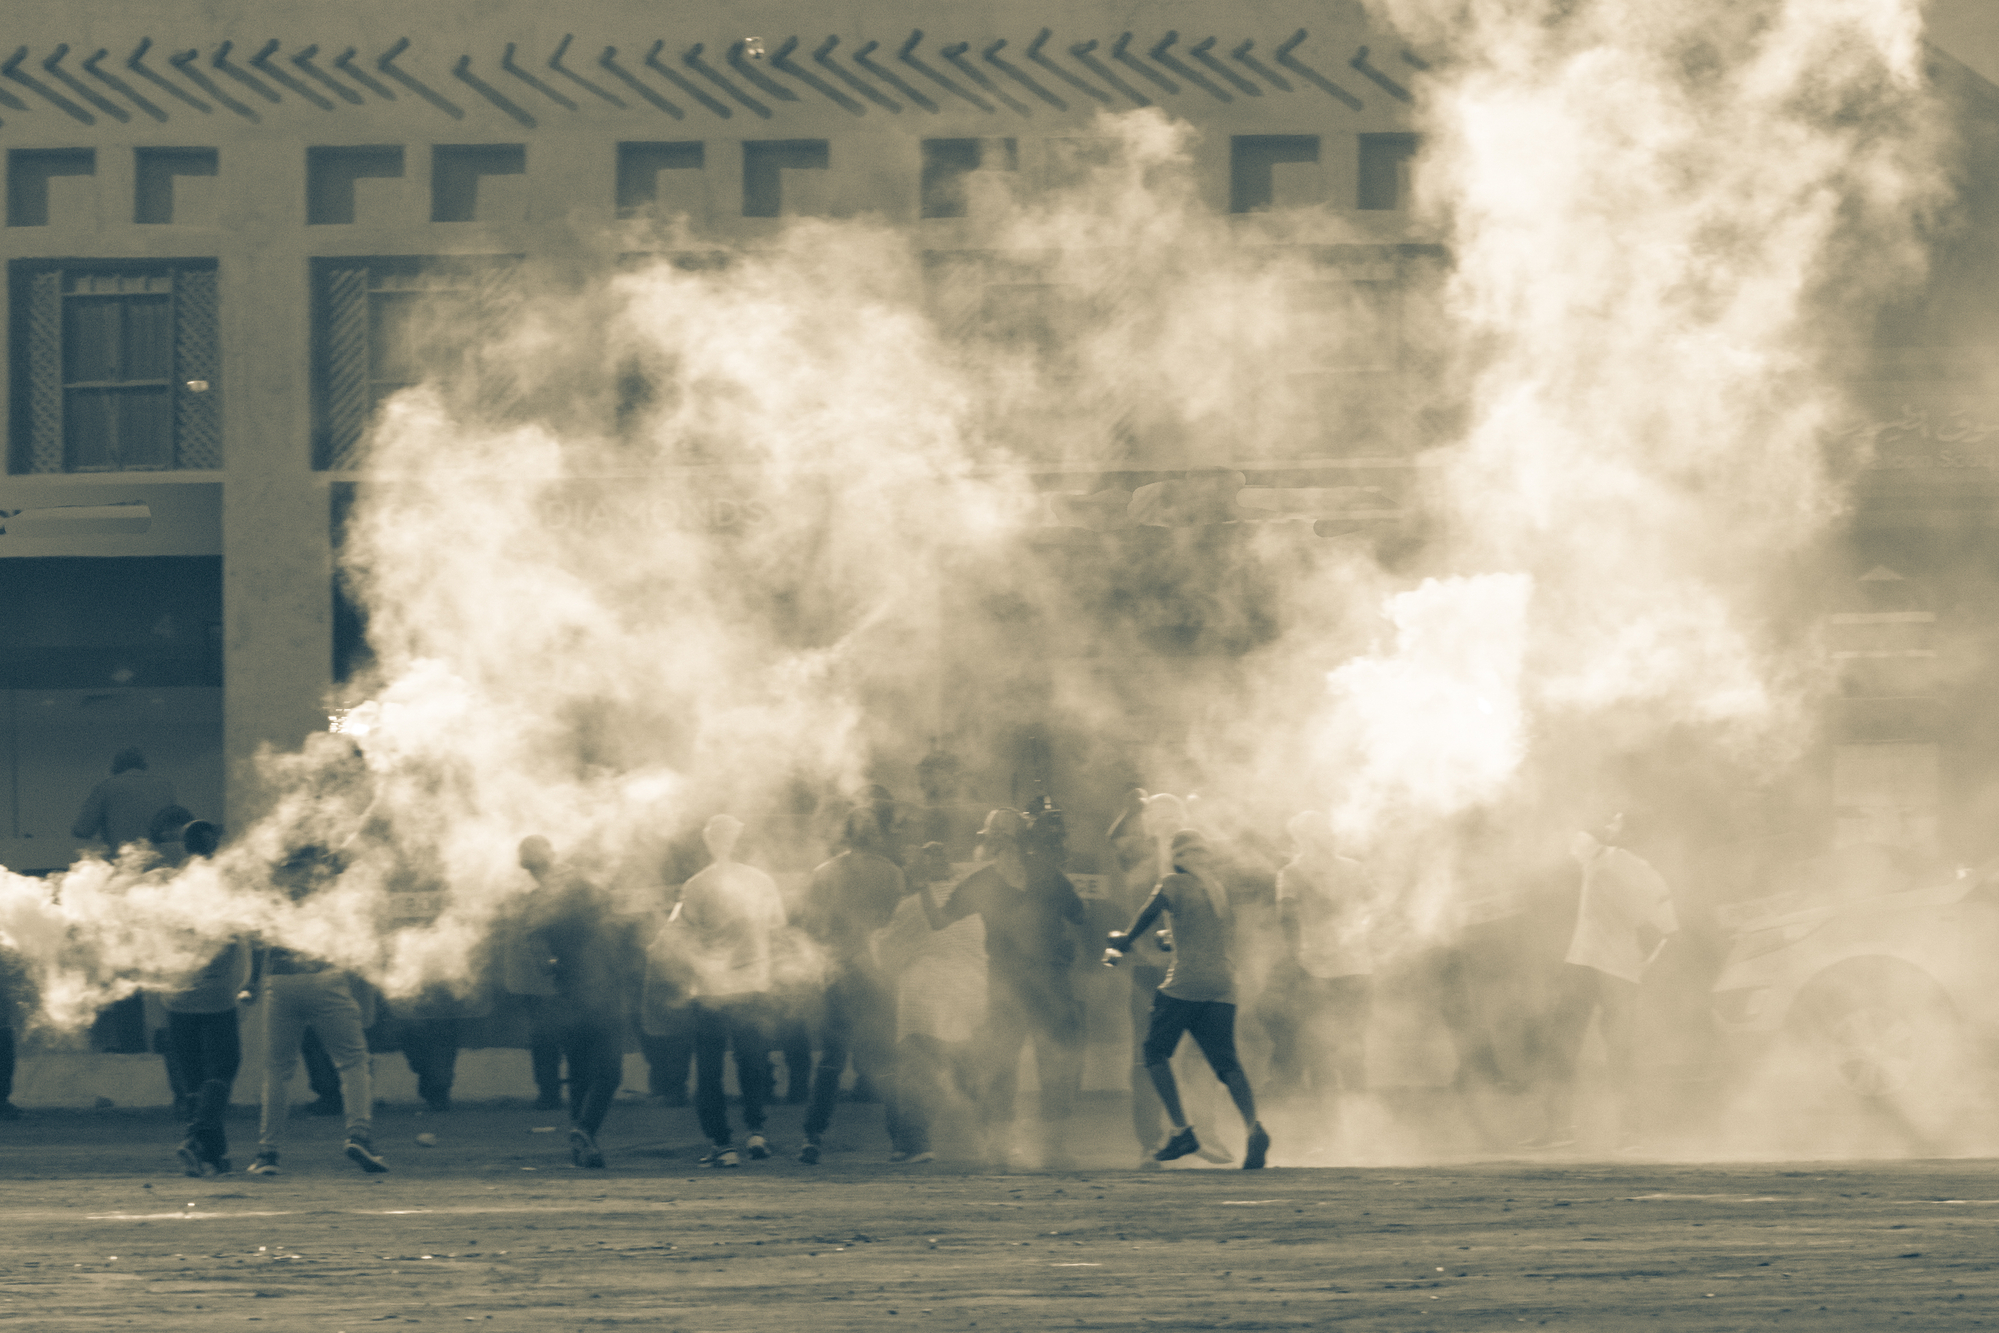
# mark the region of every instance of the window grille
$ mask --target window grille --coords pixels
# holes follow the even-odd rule
[[[16,350],[15,471],[38,473],[214,469],[222,466],[217,282],[213,265],[34,266],[16,271]]]
[[[516,256],[418,257],[403,256],[323,260],[317,265],[315,299],[316,467],[347,471],[360,466],[363,441],[384,400],[429,378],[454,379],[472,369],[478,345],[493,332],[512,292],[518,260]]]

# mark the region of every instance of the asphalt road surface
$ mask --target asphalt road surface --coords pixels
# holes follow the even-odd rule
[[[951,1164],[891,1167],[858,1106],[816,1169],[779,1157],[729,1172],[699,1169],[691,1112],[616,1109],[605,1171],[573,1168],[551,1114],[515,1107],[378,1118],[376,1137],[393,1170],[367,1177],[338,1156],[334,1122],[299,1119],[281,1177],[189,1180],[171,1166],[174,1130],[162,1114],[43,1114],[0,1126],[0,1324],[19,1329],[346,1330],[407,1327],[524,1330],[1238,1329],[1822,1329],[1999,1328],[1999,1163],[1988,1160],[1727,1164],[1510,1160],[1422,1168],[1000,1172]],[[253,1126],[233,1121],[238,1162],[248,1161]]]

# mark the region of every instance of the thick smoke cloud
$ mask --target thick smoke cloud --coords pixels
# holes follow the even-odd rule
[[[1770,775],[1807,744],[1817,690],[1797,592],[1844,502],[1822,436],[1842,409],[1840,356],[1882,300],[1920,275],[1917,219],[1939,199],[1942,139],[1920,85],[1917,13],[1907,0],[1393,4],[1384,11],[1425,54],[1416,231],[1448,259],[1403,271],[1397,301],[1330,278],[1312,248],[1374,239],[1319,210],[1221,219],[1198,204],[1186,128],[1154,110],[1104,117],[1046,195],[1014,199],[983,172],[970,177],[977,243],[940,260],[915,235],[872,221],[800,220],[761,248],[721,251],[671,221],[602,239],[608,277],[578,285],[527,269],[501,305],[422,328],[436,373],[383,404],[341,556],[375,653],[344,732],[264,760],[269,809],[212,863],[177,873],[90,861],[52,883],[0,874],[0,935],[29,961],[48,1021],[72,1027],[117,992],[173,977],[233,930],[252,929],[363,971],[393,993],[472,979],[490,923],[528,886],[512,859],[522,835],[546,833],[579,872],[623,885],[656,881],[669,840],[724,809],[748,822],[744,856],[806,864],[823,846],[826,808],[883,772],[907,773],[931,741],[1034,706],[1115,742],[1153,787],[1198,788],[1215,831],[1278,830],[1297,809],[1325,809],[1343,846],[1370,859],[1413,943],[1445,930],[1462,898],[1460,835],[1530,862],[1616,763],[1670,741],[1736,773]],[[1184,523],[1188,493],[1037,488],[1029,474],[1210,469],[1211,517],[1264,518],[1231,466],[1336,451],[1363,435],[1327,429],[1329,413],[1412,457],[1421,542],[1314,536],[1306,520],[1207,530]],[[296,905],[270,889],[270,867],[307,845],[341,853],[337,885]],[[1144,540],[1161,590],[1112,586],[1064,553]],[[1199,631],[1230,651],[1174,660],[1138,605],[1197,607]],[[1354,358],[1393,343],[1409,374],[1353,377],[1333,402],[1300,360]],[[390,930],[390,894],[436,893],[436,921]]]

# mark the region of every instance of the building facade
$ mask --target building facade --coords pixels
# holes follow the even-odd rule
[[[1313,204],[1346,214],[1364,243],[1326,260],[1336,281],[1387,283],[1429,251],[1409,243],[1405,206],[1421,58],[1369,29],[1358,5],[1003,6],[649,6],[605,0],[555,10],[516,2],[438,6],[172,3],[144,6],[89,1],[18,14],[0,80],[8,353],[0,368],[10,427],[0,510],[143,504],[149,519],[0,534],[5,727],[0,729],[0,865],[48,870],[72,859],[68,822],[116,748],[146,747],[195,813],[240,826],[258,807],[250,759],[325,726],[328,692],[359,651],[359,625],[334,589],[334,543],[359,444],[377,403],[415,378],[421,333],[454,307],[471,313],[521,265],[578,273],[617,261],[621,220],[684,214],[689,234],[717,247],[758,246],[798,216],[872,216],[911,230],[947,265],[963,250],[986,182],[1029,193],[1060,178],[1099,111],[1156,105],[1194,126],[1198,190],[1218,215]],[[1373,445],[1311,464],[1391,492],[1407,483],[1408,463]],[[1325,484],[1321,474],[1251,474],[1271,486]],[[1126,485],[1178,474],[1169,468],[1125,476]]]

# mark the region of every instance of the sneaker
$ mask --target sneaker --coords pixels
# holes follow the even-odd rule
[[[809,1141],[802,1145],[796,1158],[802,1163],[809,1164],[819,1164],[821,1156],[821,1145],[815,1141]]]
[[[1269,1135],[1259,1122],[1252,1127],[1248,1136],[1245,1158],[1242,1166],[1243,1170],[1261,1169],[1265,1167],[1266,1157],[1270,1142]]]
[[[746,1140],[745,1149],[746,1155],[753,1160],[765,1160],[771,1155],[767,1141],[761,1133],[752,1133]]]
[[[176,1150],[176,1155],[186,1176],[197,1178],[204,1176],[206,1163],[200,1152],[200,1146],[192,1137],[181,1143]]]
[[[247,1173],[252,1175],[273,1176],[280,1174],[277,1151],[260,1151],[254,1160],[246,1169]]]
[[[569,1142],[574,1164],[579,1168],[602,1169],[605,1165],[605,1159],[593,1136],[580,1128],[572,1128],[569,1134]]]
[[[725,1145],[718,1147],[700,1159],[700,1164],[713,1168],[733,1168],[741,1165],[740,1155],[732,1148]]]
[[[1155,1160],[1162,1162],[1174,1160],[1200,1151],[1200,1145],[1192,1127],[1188,1126],[1176,1131],[1163,1146],[1153,1154]]]
[[[226,1155],[221,1155],[210,1160],[209,1165],[213,1172],[218,1175],[231,1173],[234,1169],[231,1159]]]
[[[349,1135],[344,1147],[344,1154],[368,1173],[382,1173],[388,1170],[386,1161],[373,1150],[371,1141],[366,1135]]]

